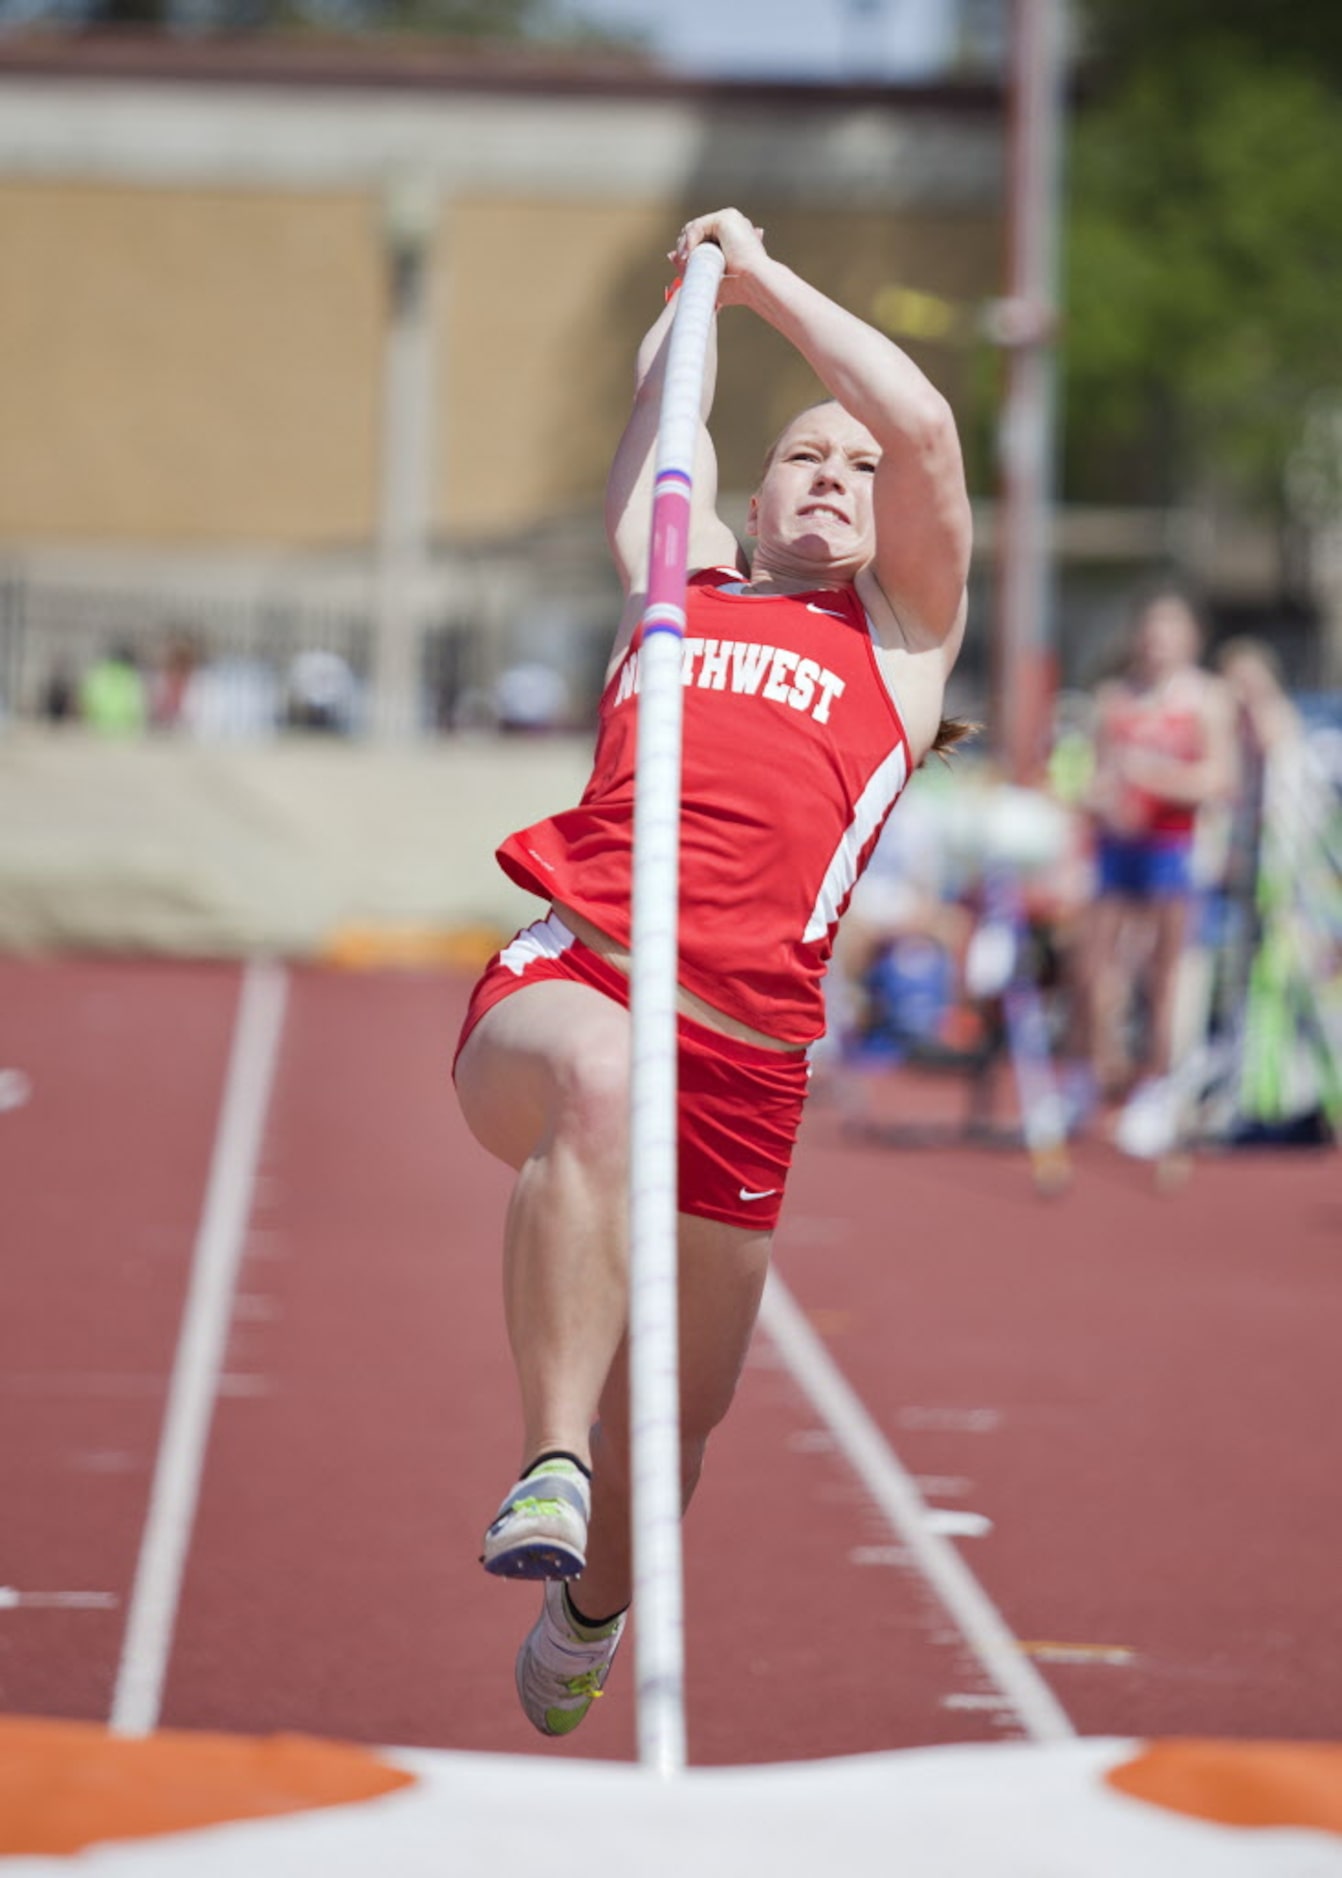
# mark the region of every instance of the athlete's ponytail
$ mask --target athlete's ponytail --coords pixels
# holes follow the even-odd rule
[[[938,755],[943,762],[949,762],[950,753],[962,742],[975,736],[984,728],[981,724],[963,719],[942,716],[935,738],[928,755]]]

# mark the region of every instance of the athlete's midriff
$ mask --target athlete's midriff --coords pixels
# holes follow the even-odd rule
[[[804,1047],[824,1033],[822,982],[839,916],[910,770],[907,737],[877,664],[862,605],[851,588],[765,597],[720,590],[725,576],[709,574],[690,583],[682,668],[684,698],[678,975],[686,1012],[727,1034],[779,1047]],[[593,773],[579,805],[512,835],[497,851],[502,867],[516,883],[564,908],[563,917],[601,954],[626,968],[631,941],[630,890],[640,640],[637,636],[613,671],[602,700]]]
[[[685,1015],[722,1034],[784,1052],[794,1053],[803,1047],[767,1035],[718,1010],[701,998],[682,987],[677,987],[677,1007]],[[626,978],[630,977],[632,962],[630,951],[596,927],[573,908],[562,902],[554,902],[554,910],[584,944],[604,958]]]

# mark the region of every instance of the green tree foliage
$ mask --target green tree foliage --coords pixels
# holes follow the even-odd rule
[[[1085,0],[1082,22],[1090,53],[1103,71],[1123,73],[1153,68],[1188,55],[1198,56],[1209,40],[1231,46],[1264,65],[1301,65],[1323,76],[1334,86],[1342,85],[1342,10],[1335,0]]]
[[[1096,100],[1079,111],[1071,151],[1065,334],[1068,481],[1073,495],[1169,498],[1192,480],[1220,484],[1258,506],[1281,507],[1287,463],[1318,397],[1342,387],[1342,108],[1319,44],[1315,70],[1277,45],[1271,58],[1232,31],[1209,40],[1196,15],[1248,13],[1247,3],[1213,8],[1199,0],[1131,1],[1151,25],[1150,41],[1138,42],[1131,19],[1114,27],[1125,56]],[[1110,11],[1101,5],[1095,31],[1103,48]],[[1273,22],[1289,20],[1294,8],[1272,9]]]
[[[414,23],[453,36],[499,38],[521,37],[536,29],[544,9],[543,0],[395,0],[394,4],[376,9],[384,17],[394,19],[413,19]]]

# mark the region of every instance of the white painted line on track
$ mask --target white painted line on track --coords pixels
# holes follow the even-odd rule
[[[838,1446],[905,1547],[910,1556],[1030,1738],[1039,1742],[1073,1739],[1076,1731],[1046,1683],[1022,1652],[1008,1625],[952,1544],[929,1524],[929,1510],[911,1477],[776,1273],[770,1273],[759,1318],[796,1382],[833,1435]]]
[[[993,1521],[986,1516],[966,1510],[929,1507],[926,1514],[930,1530],[947,1537],[975,1538],[989,1535],[993,1528]]]
[[[125,1735],[150,1734],[157,1724],[205,1456],[229,1327],[233,1290],[252,1205],[253,1188],[284,1019],[288,980],[282,966],[272,961],[253,961],[244,970],[218,1128],[165,1411],[150,1502],[139,1555],[109,1724],[113,1732]]]
[[[67,1591],[25,1592],[11,1586],[0,1586],[0,1611],[20,1609],[41,1609],[106,1610],[115,1609],[120,1601],[115,1593],[91,1591]]]

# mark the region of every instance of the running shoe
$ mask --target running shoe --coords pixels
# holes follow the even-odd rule
[[[1114,1123],[1113,1139],[1121,1151],[1135,1158],[1158,1159],[1172,1152],[1178,1146],[1179,1126],[1178,1092],[1172,1078],[1153,1078],[1142,1082],[1128,1099]]]
[[[521,1706],[536,1729],[548,1736],[566,1735],[576,1729],[601,1693],[626,1623],[626,1613],[619,1614],[594,1635],[580,1636],[569,1616],[565,1584],[555,1581],[546,1584],[540,1617],[519,1650],[516,1662],[516,1683]]]
[[[566,1579],[580,1574],[586,1563],[587,1528],[590,1516],[590,1484],[577,1464],[557,1456],[542,1460],[510,1489],[485,1535],[481,1562],[490,1574],[525,1579]]]

